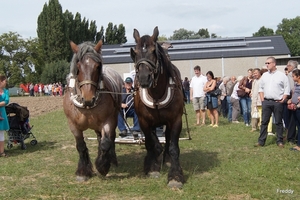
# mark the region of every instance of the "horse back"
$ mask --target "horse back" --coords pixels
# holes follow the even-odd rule
[[[109,91],[116,104],[119,106],[121,105],[121,95],[123,83],[123,81],[120,75],[113,69],[109,67],[104,67],[103,70],[103,83],[105,90]]]

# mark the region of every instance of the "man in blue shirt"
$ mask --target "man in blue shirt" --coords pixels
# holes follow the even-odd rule
[[[123,137],[127,137],[129,127],[126,126],[125,121],[128,117],[132,117],[133,119],[133,124],[134,124],[131,130],[134,137],[137,137],[139,132],[140,132],[140,128],[138,120],[138,118],[134,109],[134,105],[133,94],[132,95],[133,89],[133,82],[132,78],[128,77],[125,80],[124,86],[122,92],[122,99],[121,110],[118,117],[118,128],[120,131],[119,136]]]

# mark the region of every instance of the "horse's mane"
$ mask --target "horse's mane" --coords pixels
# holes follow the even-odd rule
[[[73,54],[73,58],[72,59],[70,68],[71,70],[75,70],[73,75],[76,75],[77,73],[77,69],[76,65],[78,61],[82,60],[85,56],[88,56],[96,62],[98,63],[102,63],[102,56],[101,52],[102,51],[98,52],[94,49],[95,45],[94,43],[90,42],[85,42],[78,45],[78,52]],[[71,72],[72,74],[72,71]]]
[[[156,53],[159,65],[159,66],[163,66],[163,70],[166,72],[168,77],[172,77],[174,81],[177,81],[181,79],[180,74],[178,74],[178,70],[176,66],[174,66],[167,56],[165,51],[162,46],[158,43],[156,41]]]

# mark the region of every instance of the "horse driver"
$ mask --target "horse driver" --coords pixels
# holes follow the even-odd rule
[[[126,137],[128,133],[127,130],[130,128],[126,126],[128,125],[125,121],[128,117],[132,117],[133,119],[133,124],[134,124],[131,130],[134,137],[134,138],[138,137],[139,131],[140,133],[140,128],[138,120],[138,117],[134,109],[134,103],[132,91],[133,91],[133,82],[132,78],[128,77],[125,80],[124,86],[122,92],[122,99],[121,110],[118,116],[118,126],[119,132],[120,130],[119,136],[124,137]]]

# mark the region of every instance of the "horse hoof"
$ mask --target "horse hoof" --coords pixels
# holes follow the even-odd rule
[[[84,182],[88,180],[90,178],[86,176],[77,176],[76,179],[78,182]]]
[[[173,188],[180,189],[184,186],[183,185],[182,183],[175,180],[171,180],[170,182],[169,180],[168,186],[169,188]]]
[[[159,178],[160,177],[160,173],[158,172],[150,172],[148,173],[149,177],[154,178]]]

